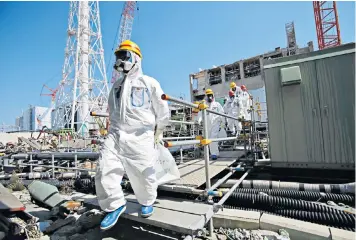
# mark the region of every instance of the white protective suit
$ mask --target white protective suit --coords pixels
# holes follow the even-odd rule
[[[153,78],[143,75],[141,65],[141,60],[139,56],[133,53],[136,63],[127,75],[125,79],[122,77],[115,82],[109,94],[109,111],[110,125],[108,137],[105,141],[101,150],[101,157],[95,178],[96,192],[99,204],[102,210],[109,212],[113,211],[127,203],[120,185],[125,171],[129,179],[134,192],[139,203],[145,206],[150,206],[155,202],[157,194],[157,185],[155,172],[153,167],[157,159],[156,148],[154,140],[155,125],[161,133],[169,123],[169,110],[167,101],[161,100],[162,90],[159,83]]]
[[[249,111],[251,104],[252,106],[252,100],[251,102],[250,96],[247,91],[243,91],[241,95],[242,109],[243,115],[246,121],[247,120],[251,120],[251,113],[248,112],[248,109]]]
[[[224,118],[223,117],[216,114],[211,113],[207,112],[207,120],[208,126],[207,126],[209,133],[208,138],[218,138],[220,128],[224,120]],[[211,103],[207,102],[208,106],[209,106],[208,109],[222,113],[224,113],[224,110],[220,103],[213,100]],[[211,142],[209,145],[210,150],[210,154],[213,155],[219,156],[218,142]],[[202,119],[201,110],[199,113],[199,123],[201,123]]]
[[[224,110],[227,115],[238,118],[243,116],[242,113],[242,104],[241,99],[237,96],[232,97],[234,98],[229,98],[226,102],[224,106]],[[242,126],[241,122],[233,119],[227,118],[227,125],[229,129],[232,133],[232,135],[236,135],[235,134],[239,135],[242,128]]]

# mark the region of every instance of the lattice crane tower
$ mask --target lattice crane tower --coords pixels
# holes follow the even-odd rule
[[[337,10],[335,1],[314,1],[313,4],[315,21],[318,41],[319,50],[326,48],[333,47],[341,45],[340,29],[339,24]]]
[[[70,128],[83,137],[88,136],[89,129],[98,129],[99,127],[90,115],[91,110],[99,112],[106,111],[109,92],[108,81],[107,81],[101,30],[99,9],[99,5],[98,1],[71,1],[70,6],[64,64],[62,74],[62,80],[60,81],[59,88],[56,98],[56,106],[52,114],[52,128],[57,129]]]
[[[134,15],[136,7],[136,1],[126,1],[124,4],[121,16],[119,30],[119,34],[116,45],[118,45],[125,40],[130,40],[131,36],[134,18]],[[114,71],[113,71],[111,83],[113,83],[116,78],[115,73]]]

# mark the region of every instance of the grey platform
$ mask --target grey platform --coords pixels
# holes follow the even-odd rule
[[[141,206],[137,201],[134,195],[130,194],[126,194],[125,197],[127,201],[127,207],[125,213],[121,217],[145,224],[158,227],[185,234],[193,234],[197,226],[202,228],[205,223],[205,215],[212,206],[202,203],[189,202],[188,200],[173,198],[161,198],[157,199],[154,205],[155,207],[154,214],[148,218],[144,218],[140,217]],[[84,201],[84,204],[91,208],[100,209],[95,195],[78,193],[74,193],[71,197],[72,200],[80,200]]]
[[[171,184],[189,186],[194,187],[198,187],[206,183],[205,170],[205,159],[197,159],[195,160],[189,161],[178,166],[181,177],[181,179],[170,183]],[[215,176],[234,163],[237,159],[243,155],[243,151],[220,151],[220,157],[216,160],[210,160],[210,169],[209,167],[210,178]]]

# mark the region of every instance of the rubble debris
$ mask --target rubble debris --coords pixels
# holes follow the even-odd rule
[[[66,200],[63,199],[59,193],[57,188],[56,187],[49,184],[45,183],[44,182],[35,180],[28,186],[28,190],[31,196],[34,201],[38,201],[41,204],[43,204],[51,208],[57,206],[66,201]]]
[[[272,231],[264,230],[248,230],[239,228],[235,229],[227,229],[221,228],[216,230],[215,230],[218,239],[241,240],[290,240],[288,232],[283,229],[280,229],[278,233]]]
[[[20,178],[17,176],[15,171],[14,170],[10,179],[10,184],[6,187],[9,189],[13,191],[23,191],[25,188]]]
[[[52,233],[65,226],[74,223],[76,220],[77,219],[73,216],[69,216],[65,219],[59,219],[52,224],[48,227],[46,229],[44,233],[48,234]]]

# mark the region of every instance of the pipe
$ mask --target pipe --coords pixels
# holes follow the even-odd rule
[[[272,189],[294,190],[299,191],[321,192],[334,193],[348,193],[355,194],[355,182],[351,183],[341,184],[313,184],[294,182],[266,181],[268,180],[244,180],[242,183],[242,188]],[[235,184],[239,180],[229,180],[220,187],[230,187]]]
[[[168,142],[164,142],[164,146],[167,148],[176,146],[189,145],[199,144],[200,142],[200,140],[186,140],[184,141],[180,141]]]
[[[222,178],[217,181],[208,191],[211,191],[217,188],[218,187],[230,177],[230,176],[234,174],[236,170],[233,170],[231,171]],[[237,164],[239,165],[235,168],[237,168],[241,167],[241,164]]]
[[[355,202],[355,196],[344,194],[325,193],[315,192],[296,191],[292,190],[267,189],[247,189],[237,188],[239,189],[235,189],[235,193],[241,193],[258,194],[262,192],[267,194],[271,196],[278,196],[290,198],[303,200],[310,201],[326,202],[328,201],[341,202],[348,205],[352,205],[353,206]]]
[[[185,101],[184,100],[172,97],[165,94],[162,94],[161,97],[162,100],[165,100],[177,103],[179,103],[186,106],[194,108],[198,109],[196,108],[198,108],[198,104],[195,104]]]
[[[191,137],[169,137],[161,139],[164,141],[174,140],[189,139],[194,139],[197,137],[193,136],[189,136]]]
[[[179,99],[169,96],[165,94],[162,94],[161,99],[163,100],[172,101],[170,102],[181,103],[179,104],[185,105],[189,107],[196,108],[196,109],[199,108],[199,105],[195,104]],[[230,116],[223,113],[222,113],[208,109],[205,110],[210,113],[211,113],[228,118],[236,120],[241,122],[241,119]]]
[[[54,155],[54,159],[60,159],[71,160],[75,160],[75,156],[77,156],[77,159],[80,160],[84,160],[88,159],[92,160],[96,160],[98,159],[100,154],[95,152],[66,152],[60,153],[55,152],[53,153],[42,153],[34,154],[33,157],[35,159],[41,159],[39,160],[46,159],[51,159],[52,154]]]
[[[217,205],[217,208],[223,207],[222,206],[224,203],[230,196],[242,181],[246,178],[249,173],[250,173],[251,169],[248,169],[243,175],[224,196],[216,205]]]
[[[193,125],[197,123],[194,122],[182,121],[173,120],[169,120],[170,123],[185,124],[189,125]]]
[[[210,189],[211,187],[210,177],[209,170],[209,149],[208,145],[205,145],[204,148],[204,154],[205,166],[206,184],[206,189]],[[203,130],[203,137],[207,140],[209,136],[208,132],[207,119],[207,113],[206,109],[203,109],[202,112]],[[213,219],[211,218],[209,222],[209,231],[210,237],[212,237],[214,228],[213,225]]]
[[[271,208],[274,209],[278,208],[299,210],[303,210],[315,212],[340,213],[347,214],[340,210],[327,205],[296,199],[287,198],[278,196],[271,196],[259,194],[241,193],[233,193],[227,202],[228,205],[265,209],[267,210]]]
[[[16,174],[16,176],[27,179],[47,179],[51,178],[51,174],[48,172],[33,172],[31,173],[22,173]],[[55,178],[58,179],[70,179],[75,178],[75,173],[73,172],[65,172],[61,173],[56,173]],[[9,180],[14,175],[10,174],[3,174],[5,175],[0,175],[0,180]],[[82,174],[82,176],[90,176],[87,174]]]
[[[201,190],[186,186],[182,186],[168,185],[161,185],[157,187],[160,190],[174,192],[184,193],[198,195],[204,194],[204,190]]]
[[[179,141],[169,142],[165,142],[164,145],[166,148],[170,147],[186,145],[200,144],[200,140],[188,140],[184,141]],[[238,138],[234,137],[228,137],[224,138],[220,138],[208,139],[213,142],[226,141],[231,140],[235,140]]]
[[[55,169],[61,169],[74,170],[83,171],[94,172],[96,171],[96,167],[95,169],[84,169],[80,168],[66,167],[54,166]],[[48,165],[32,164],[26,164],[20,163],[22,164],[18,164],[16,165],[23,166],[36,166],[46,168],[52,168],[52,165]],[[7,165],[7,167],[15,167],[12,165]]]
[[[226,141],[233,140],[237,140],[237,137],[227,137],[225,138],[218,138],[208,139],[211,140],[213,142]]]

